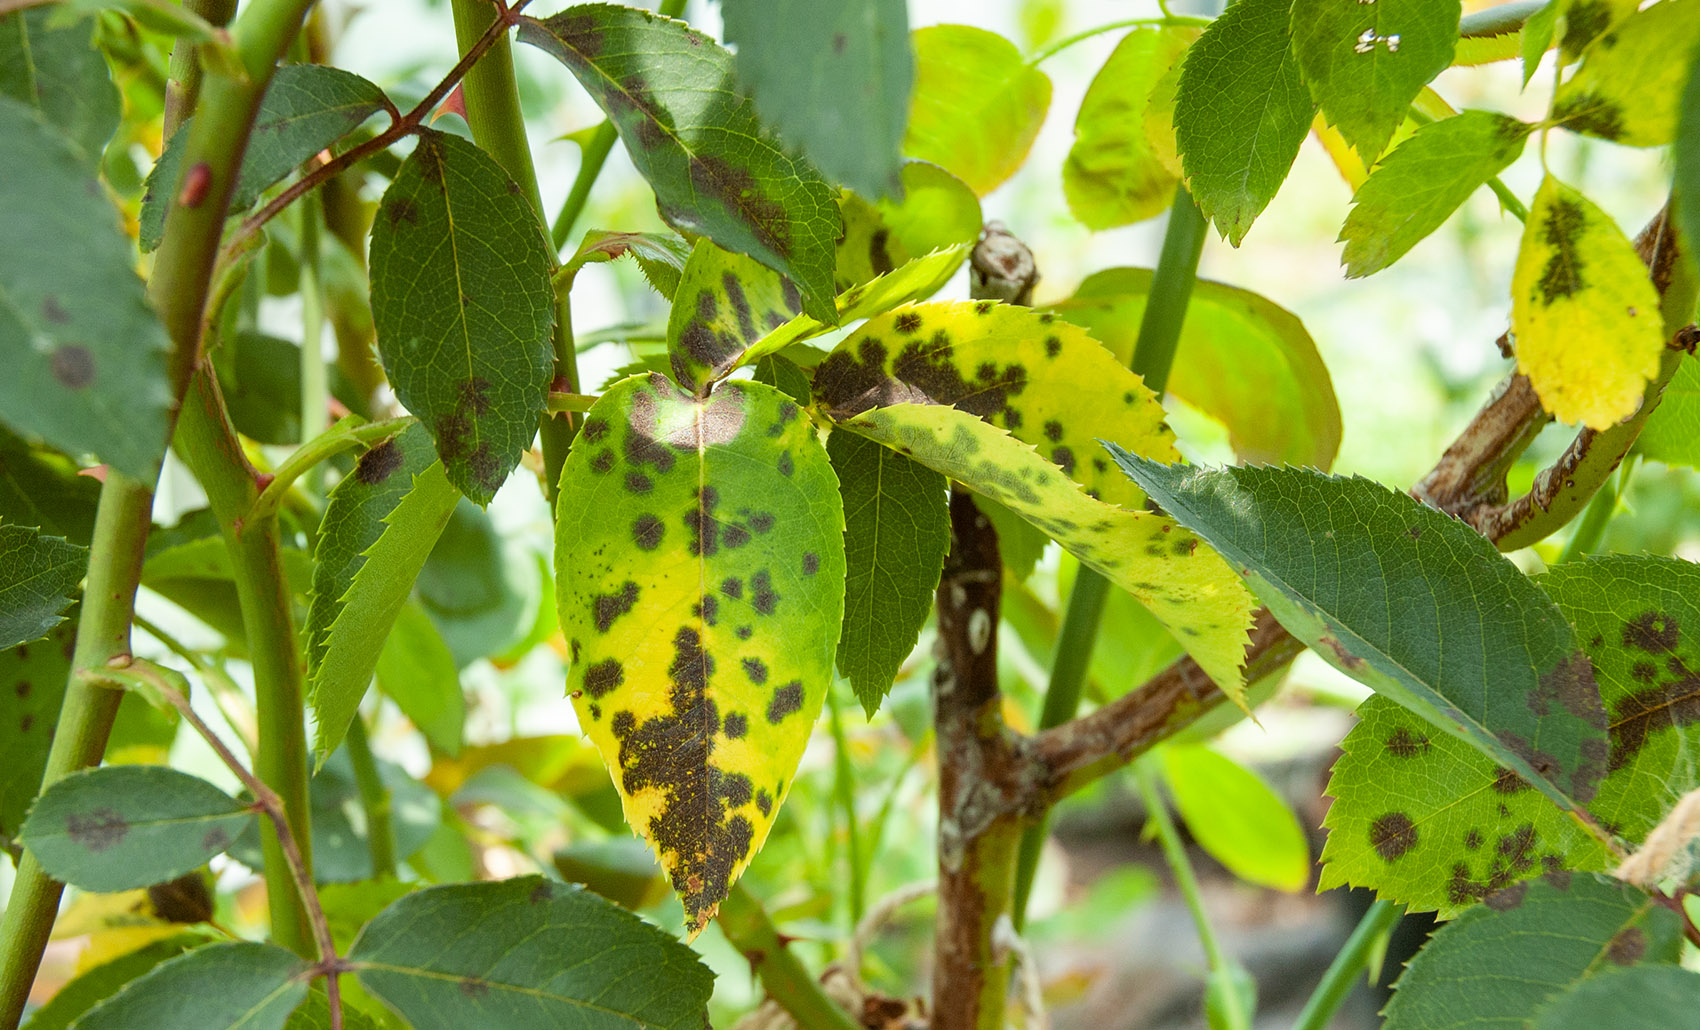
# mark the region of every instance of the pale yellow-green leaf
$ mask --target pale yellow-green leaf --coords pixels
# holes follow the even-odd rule
[[[1559,87],[1553,99],[1552,121],[1566,128],[1631,146],[1656,146],[1670,143],[1675,136],[1678,102],[1692,65],[1687,58],[1700,38],[1700,6],[1686,0],[1663,0],[1616,22],[1586,45],[1577,73]],[[1573,26],[1580,4],[1572,4],[1569,16]]]

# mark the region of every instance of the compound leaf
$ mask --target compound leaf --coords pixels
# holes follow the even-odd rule
[[[1553,98],[1551,121],[1568,129],[1631,146],[1659,146],[1670,142],[1676,136],[1680,98],[1692,64],[1687,59],[1700,39],[1700,11],[1692,4],[1663,0],[1616,22],[1586,45],[1579,70],[1559,87]],[[1573,3],[1566,17],[1574,24],[1583,5]]]
[[[73,544],[60,537],[45,535],[29,527],[7,524],[0,526],[0,649],[37,640],[65,620],[63,613],[71,604],[88,564],[88,548]]]
[[[913,32],[916,68],[915,83],[903,153],[931,162],[950,171],[983,197],[1010,177],[1024,162],[1048,110],[1052,90],[1050,78],[1023,57],[1014,44],[996,33],[965,25],[936,25]]]
[[[1065,198],[1073,215],[1090,229],[1101,230],[1143,221],[1167,210],[1177,179],[1154,150],[1147,133],[1146,118],[1153,89],[1199,35],[1199,29],[1183,26],[1138,29],[1125,36],[1095,76],[1084,97],[1074,127],[1074,141],[1063,167],[1062,180]]]
[[[91,26],[83,21],[60,26],[52,8],[30,8],[0,18],[0,93],[38,110],[47,124],[52,125],[80,148],[87,163],[97,171],[105,147],[120,122],[121,100],[103,53],[93,44]]]
[[[311,963],[292,952],[272,944],[245,941],[204,945],[160,964],[73,1022],[73,1030],[152,1030],[169,1025],[174,1030],[282,1030],[292,1011],[308,996]]]

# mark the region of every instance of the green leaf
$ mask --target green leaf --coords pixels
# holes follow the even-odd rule
[[[1289,27],[1289,0],[1238,0],[1207,28],[1187,54],[1179,79],[1174,120],[1176,138],[1188,187],[1203,213],[1233,245],[1238,246],[1251,225],[1278,190],[1309,131],[1317,108],[1301,75]]]
[[[312,966],[298,955],[276,945],[245,941],[207,945],[166,961],[78,1019],[72,1030],[154,1030],[168,1026],[175,1030],[281,1030],[292,1011],[307,997]]]
[[[738,90],[731,54],[683,23],[631,8],[585,3],[543,20],[521,18],[518,37],[561,60],[611,119],[636,167],[655,191],[662,219],[685,234],[706,236],[725,250],[748,255],[798,284],[807,310],[822,320],[832,321],[833,248],[842,230],[830,187],[808,163],[790,156],[758,118],[753,103]]]
[[[455,510],[420,573],[417,586],[418,599],[452,653],[457,667],[463,667],[482,657],[499,654],[524,632],[526,619],[544,601],[534,580],[528,597],[519,574],[532,568],[533,552],[528,549],[521,555],[510,555],[487,512],[464,500]]]
[[[231,420],[238,431],[257,442],[290,447],[301,442],[300,346],[295,342],[256,332],[242,332],[224,335],[212,359]],[[352,410],[360,406],[356,390],[339,368],[332,364],[327,370],[330,394]]]
[[[1371,4],[1355,0],[1294,0],[1291,14],[1294,50],[1303,75],[1325,116],[1370,164],[1384,150],[1423,86],[1451,64],[1458,36],[1461,5],[1457,0],[1377,0]]]
[[[137,948],[86,969],[61,988],[23,1024],[22,1030],[63,1030],[96,1005],[110,997],[126,985],[152,970],[166,960],[177,957],[192,947],[206,943],[206,938],[200,934],[184,933],[149,942]]]
[[[1102,230],[1150,219],[1168,209],[1177,180],[1151,146],[1144,123],[1152,90],[1199,35],[1196,27],[1139,28],[1125,36],[1093,79],[1082,102],[1074,127],[1074,141],[1062,170],[1064,195],[1074,217],[1092,230]]]
[[[904,137],[914,73],[914,57],[910,50],[906,0],[852,0],[823,6],[808,0],[733,0],[723,7],[725,40],[736,45],[739,82],[753,95],[757,110],[782,138],[798,147],[828,177],[870,197],[899,192],[900,146]]]
[[[668,324],[668,346],[674,378],[684,388],[705,397],[710,387],[739,365],[753,343],[797,316],[802,310],[801,298],[794,283],[750,258],[725,251],[705,239],[698,240],[683,270]]]
[[[794,774],[828,687],[841,624],[845,569],[842,507],[828,457],[797,403],[762,383],[726,382],[704,400],[682,392],[661,376],[635,376],[611,387],[588,415],[563,472],[562,489],[581,501],[558,509],[556,544],[558,606],[572,661],[567,680],[581,724],[615,776],[629,824],[652,844],[682,898],[689,935],[699,932],[765,839]]]
[[[1258,774],[1205,747],[1177,745],[1160,749],[1165,781],[1179,811],[1196,843],[1241,880],[1281,890],[1297,891],[1308,882],[1310,870],[1309,848],[1296,815]]]
[[[1522,84],[1525,89],[1537,70],[1546,52],[1551,48],[1559,13],[1569,0],[1554,0],[1533,13],[1525,23],[1519,46],[1519,52],[1522,68]]]
[[[164,361],[170,343],[148,304],[133,265],[133,248],[120,229],[118,216],[82,150],[48,125],[36,111],[5,96],[0,101],[0,223],[7,227],[6,245],[0,249],[0,357],[8,372],[0,382],[0,411],[14,429],[73,455],[92,452],[120,472],[142,482],[153,482],[166,444],[166,414],[171,400]]]
[[[420,1030],[461,1030],[472,1027],[506,1030],[544,1026],[570,1026],[587,1030],[627,1030],[636,1026],[664,1030],[702,1030],[713,977],[690,950],[633,915],[581,889],[530,876],[505,881],[426,888],[397,901],[368,924],[347,956],[361,984]]]
[[[1518,370],[1528,377],[1544,406],[1558,420],[1602,431],[1638,410],[1648,381],[1657,374],[1665,349],[1659,295],[1633,245],[1605,212],[1579,193],[1548,174],[1532,202],[1512,281],[1512,319]]]
[[[0,18],[0,93],[38,110],[46,123],[55,127],[81,149],[87,164],[97,170],[105,147],[120,122],[121,100],[104,57],[91,40],[92,28],[89,24],[56,25],[52,7],[25,9]]]
[[[1341,437],[1340,412],[1329,374],[1313,340],[1297,316],[1257,293],[1203,279],[1196,281],[1187,310],[1167,391],[1227,426],[1234,451],[1246,463],[1306,465],[1326,470],[1333,462]],[[1053,311],[1087,330],[1125,364],[1131,359],[1149,295],[1152,273],[1148,269],[1114,268],[1096,272],[1081,283],[1073,297],[1051,306]]]
[[[1648,419],[1636,443],[1637,451],[1647,458],[1673,465],[1700,467],[1700,363],[1691,358],[1682,362],[1663,394],[1659,405]],[[1685,206],[1678,206],[1679,216],[1684,216],[1689,209]],[[1684,233],[1691,231],[1685,226]]]
[[[837,651],[838,670],[849,680],[870,719],[878,709],[929,616],[950,539],[945,478],[905,456],[851,433],[833,432],[827,445],[843,501],[847,574],[844,621]]]
[[[1166,511],[1221,552],[1286,628],[1334,666],[1485,752],[1571,811],[1593,797],[1605,768],[1607,745],[1605,715],[1589,664],[1558,608],[1489,542],[1456,520],[1369,480],[1334,478],[1306,470],[1259,468],[1198,470],[1160,464],[1110,446],[1117,461]]]
[[[948,282],[970,250],[969,244],[963,243],[926,254],[862,284],[850,287],[836,298],[839,323],[846,323],[882,314],[902,305],[933,294]],[[767,333],[745,351],[740,360],[745,362],[753,361],[832,330],[833,326],[804,313]]]
[[[70,617],[42,639],[0,650],[0,754],[6,757],[0,764],[0,842],[10,842],[18,831],[41,784],[70,669],[76,630],[76,620]]]
[[[535,437],[553,375],[551,254],[534,208],[492,157],[460,137],[426,130],[381,200],[371,240],[372,303],[381,359],[400,401],[430,429],[450,481],[473,501],[486,506]]]
[[[1339,235],[1346,244],[1343,257],[1348,277],[1365,277],[1392,264],[1441,225],[1478,188],[1509,166],[1521,153],[1533,126],[1497,113],[1469,109],[1457,115],[1417,127],[1414,134],[1390,152],[1373,170],[1354,196],[1354,205]]]
[[[1618,966],[1641,961],[1670,964],[1679,957],[1682,941],[1681,918],[1639,889],[1597,875],[1558,873],[1545,879],[1511,887],[1442,927],[1406,968],[1384,1013],[1386,1030],[1443,1030],[1490,1025],[1525,1026],[1543,1004],[1579,982]]]
[[[143,887],[177,878],[224,851],[255,817],[249,807],[204,780],[163,766],[117,765],[77,771],[53,783],[34,804],[19,836],[50,876],[88,891],[109,892]]]
[[[1700,975],[1679,966],[1646,964],[1609,969],[1573,985],[1542,1008],[1531,1023],[1532,1030],[1596,1030],[1601,1027],[1677,1027],[1693,1023],[1696,1007],[1700,1002]]]
[[[418,604],[403,604],[376,662],[377,685],[415,724],[433,747],[452,757],[460,752],[465,719],[465,701],[454,656],[428,615]]]
[[[965,25],[938,25],[916,30],[912,35],[916,66],[915,84],[904,145],[904,154],[931,162],[953,173],[982,197],[1008,179],[1023,164],[1043,123],[1053,92],[1048,76],[1024,59],[1015,45],[996,33]]]
[[[45,535],[63,537],[75,544],[87,546],[91,541],[100,484],[94,477],[79,475],[77,463],[50,449],[32,446],[0,426],[0,522],[39,527]]]
[[[673,298],[691,249],[690,244],[677,234],[669,232],[619,232],[603,230],[588,230],[578,250],[564,267],[569,282],[586,263],[610,262],[629,255],[639,266],[645,278],[656,291],[669,301]]]
[[[951,250],[963,258],[980,233],[984,219],[978,197],[963,181],[937,165],[912,159],[901,170],[902,199],[884,198],[871,202],[846,190],[840,197],[840,208],[844,223],[844,234],[836,246],[835,286],[841,294],[937,250]]]
[[[261,102],[230,203],[231,215],[250,208],[265,190],[280,181],[306,161],[337,142],[385,107],[386,97],[377,86],[356,74],[320,64],[284,65],[275,71]],[[139,221],[139,240],[144,253],[157,248],[170,209],[175,202],[181,180],[182,147],[193,119],[188,119],[173,135],[147,179]]]
[[[0,649],[39,639],[64,621],[63,611],[71,605],[88,564],[88,549],[27,527],[7,524],[0,526]]]
[[[1559,87],[1554,96],[1550,121],[1571,130],[1632,146],[1658,146],[1671,142],[1677,131],[1679,104],[1691,65],[1687,59],[1700,39],[1700,15],[1693,4],[1663,0],[1616,22],[1586,46],[1579,70]],[[1579,5],[1573,5],[1566,16],[1573,25]]]
[[[668,885],[664,874],[646,847],[632,838],[612,838],[600,842],[571,844],[555,852],[552,860],[556,870],[568,883],[578,883],[624,908],[635,911],[657,904],[666,897]]]

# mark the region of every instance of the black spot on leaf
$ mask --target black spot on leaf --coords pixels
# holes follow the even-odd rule
[[[631,611],[636,603],[639,593],[638,585],[633,581],[627,580],[618,593],[596,595],[591,603],[594,622],[599,632],[606,633],[617,618]]]
[[[773,615],[780,597],[773,589],[770,574],[764,570],[755,574],[751,580],[751,603],[757,612],[763,615]]]
[[[692,184],[698,192],[718,200],[748,223],[761,245],[782,257],[791,257],[791,229],[783,203],[764,194],[750,171],[735,166],[714,155],[694,155],[689,160],[689,174]]]
[[[745,657],[741,663],[743,668],[750,681],[756,685],[763,685],[768,679],[768,668],[760,659]]]
[[[1370,844],[1383,859],[1390,862],[1399,858],[1416,846],[1418,839],[1417,828],[1408,815],[1400,812],[1383,814],[1374,821],[1370,829]]]
[[[128,832],[129,824],[118,812],[110,808],[99,808],[87,813],[71,813],[67,819],[67,833],[71,840],[91,852],[101,852],[122,842]]]
[[[1556,301],[1573,295],[1585,287],[1585,261],[1578,244],[1585,226],[1585,213],[1579,202],[1563,196],[1556,198],[1547,213],[1541,229],[1546,243],[1553,249],[1536,287],[1544,304],[1550,305]]]
[[[365,452],[357,462],[354,472],[357,481],[363,484],[374,485],[383,482],[403,464],[404,456],[400,446],[393,438],[377,445]]]
[[[647,513],[638,517],[633,524],[633,538],[638,547],[646,551],[651,551],[657,548],[663,538],[665,530],[662,521],[652,514]]]
[[[777,724],[790,715],[801,710],[803,695],[801,681],[792,681],[774,691],[765,714],[770,723]]]
[[[1427,736],[1414,734],[1407,727],[1399,727],[1390,735],[1385,743],[1388,753],[1399,758],[1411,758],[1420,755],[1431,747],[1431,743]]]
[[[802,568],[805,575],[814,575],[818,572],[820,563],[819,555],[813,552],[805,552],[802,563]]]
[[[1671,615],[1649,611],[1629,621],[1623,629],[1623,645],[1651,654],[1671,653],[1676,647],[1680,638],[1678,621]]]
[[[622,664],[617,659],[609,658],[597,663],[586,670],[584,678],[584,690],[593,699],[599,699],[622,685],[624,681],[624,672]]]
[[[64,386],[71,389],[84,389],[94,382],[96,370],[92,353],[81,344],[67,343],[55,349],[50,359],[51,372],[55,379]]]
[[[747,732],[748,724],[747,717],[741,713],[730,713],[725,717],[724,730],[726,736],[730,739],[741,739]]]
[[[743,593],[743,584],[737,577],[729,577],[723,580],[720,588],[722,593],[729,598],[740,599]]]
[[[624,480],[627,491],[638,494],[648,494],[653,488],[653,482],[650,478],[639,472],[628,472]]]
[[[1620,967],[1632,965],[1644,958],[1647,948],[1647,939],[1644,931],[1639,926],[1628,926],[1613,937],[1608,946],[1607,955],[1612,962]]]

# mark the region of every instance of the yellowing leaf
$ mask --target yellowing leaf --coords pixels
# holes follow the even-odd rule
[[[1025,60],[1014,44],[993,32],[967,25],[934,25],[912,33],[916,62],[916,73],[904,146],[905,155],[930,161],[954,173],[982,197],[1009,178],[1023,163],[1043,122],[1052,95],[1049,77]]]
[[[753,342],[800,314],[803,300],[796,286],[788,279],[749,257],[722,250],[706,239],[699,239],[682,271],[668,325],[668,342],[672,369],[679,385],[705,396],[712,384],[738,365]]]
[[[1592,40],[1582,52],[1582,63],[1576,74],[1560,86],[1553,97],[1552,122],[1565,128],[1631,146],[1657,146],[1671,142],[1676,133],[1679,99],[1689,75],[1690,63],[1682,58],[1691,53],[1700,34],[1700,4],[1663,0],[1616,22]],[[1573,29],[1583,5],[1573,3],[1567,16]],[[1570,50],[1570,33],[1567,29],[1565,45]]]
[[[1631,244],[1608,215],[1576,191],[1548,175],[1534,198],[1513,277],[1513,322],[1519,371],[1528,376],[1543,404],[1557,419],[1602,430],[1636,412],[1647,380],[1657,373],[1664,345],[1657,294]]]
[[[689,935],[700,932],[768,834],[801,756],[830,681],[843,608],[845,573],[842,502],[827,455],[799,406],[775,388],[752,382],[725,382],[699,400],[655,374],[616,383],[591,410],[563,471],[562,489],[575,503],[560,505],[557,526],[557,600],[572,662],[567,679],[581,725],[614,774],[628,823],[651,844],[683,902]]]

